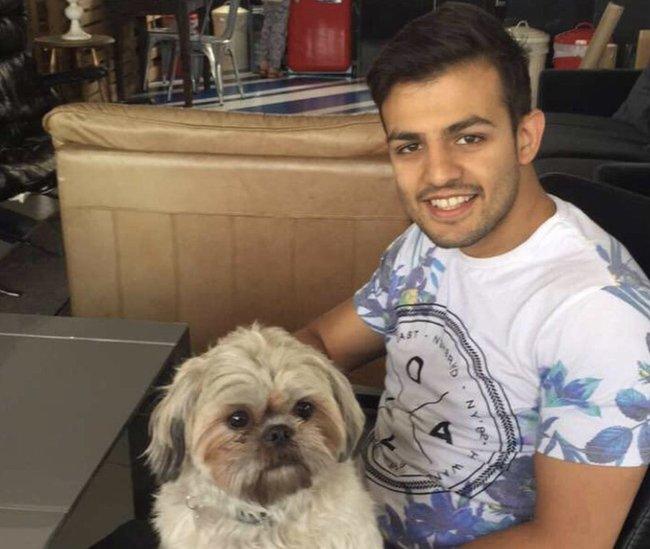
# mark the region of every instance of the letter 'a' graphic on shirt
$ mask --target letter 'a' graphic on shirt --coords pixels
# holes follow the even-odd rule
[[[415,494],[426,494],[452,490],[469,498],[484,490],[499,477],[521,450],[521,436],[518,425],[503,388],[490,374],[484,353],[469,335],[461,320],[443,306],[434,304],[402,305],[396,308],[395,325],[389,330],[391,350],[385,390],[379,407],[377,424],[364,451],[367,475],[371,481],[391,491]]]

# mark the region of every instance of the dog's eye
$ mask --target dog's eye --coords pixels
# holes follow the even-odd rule
[[[247,426],[250,420],[249,415],[245,410],[237,410],[230,415],[228,419],[228,423],[231,428],[235,429],[239,429]]]
[[[314,405],[310,402],[305,400],[301,400],[296,403],[294,407],[294,414],[301,418],[305,420],[310,418],[314,412]]]

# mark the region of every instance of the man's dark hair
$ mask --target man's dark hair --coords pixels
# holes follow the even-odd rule
[[[512,124],[515,129],[522,117],[531,110],[531,91],[527,57],[523,49],[507,32],[500,21],[487,12],[473,5],[456,2],[447,2],[434,12],[430,12],[408,23],[381,52],[373,64],[367,76],[367,81],[374,101],[380,109],[393,87],[398,83],[427,81],[438,76],[456,64],[484,59],[498,71],[502,85],[503,97],[509,112]]]

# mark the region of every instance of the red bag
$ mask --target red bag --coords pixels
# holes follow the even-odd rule
[[[554,69],[578,69],[595,30],[592,24],[588,22],[581,22],[572,29],[561,33],[555,36],[553,42],[554,51],[553,62]]]
[[[287,47],[287,65],[293,72],[346,72],[352,64],[352,0],[294,0],[291,4],[289,15]]]

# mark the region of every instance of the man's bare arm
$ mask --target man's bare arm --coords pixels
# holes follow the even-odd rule
[[[646,467],[614,467],[578,464],[536,454],[534,459],[537,490],[537,498],[534,518],[531,522],[487,536],[464,546],[468,549],[533,549],[562,548],[581,549],[611,549],[614,545],[632,502],[645,473]]]
[[[349,372],[373,359],[385,354],[384,337],[370,329],[357,315],[352,299],[349,299],[316,319],[303,328],[294,333],[299,340],[314,347],[323,352],[345,372]]]

